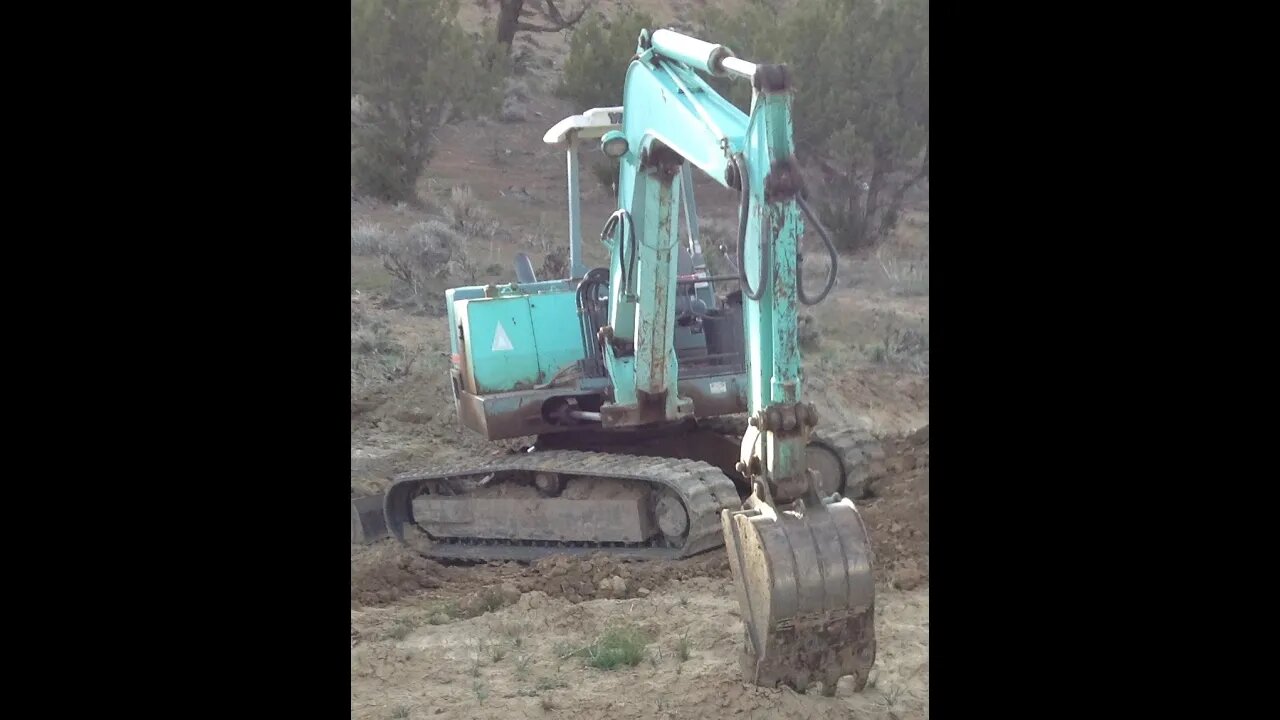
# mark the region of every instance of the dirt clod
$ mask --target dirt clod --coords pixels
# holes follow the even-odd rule
[[[506,604],[513,604],[519,600],[521,596],[521,592],[513,583],[503,583],[499,589],[499,593]]]
[[[901,590],[912,590],[921,584],[925,578],[923,574],[913,559],[907,559],[902,565],[897,567],[892,571],[891,580],[894,587]]]
[[[353,548],[352,557],[351,599],[352,607],[385,605],[394,602],[402,597],[419,593],[423,590],[437,588],[449,580],[452,574],[450,569],[412,552],[385,543],[369,547]]]

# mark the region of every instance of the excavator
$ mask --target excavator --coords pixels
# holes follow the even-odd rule
[[[821,303],[836,282],[837,251],[808,204],[793,146],[790,79],[787,66],[746,62],[726,48],[667,29],[641,32],[625,76],[622,104],[568,117],[547,131],[543,141],[567,153],[570,247],[567,278],[538,279],[527,255],[516,256],[515,283],[447,289],[452,388],[459,423],[491,441],[536,438],[518,451],[396,475],[381,504],[386,530],[407,546],[438,560],[533,560],[547,556],[605,553],[621,559],[675,560],[725,547],[745,628],[741,658],[745,681],[764,686],[787,685],[802,691],[819,681],[828,695],[848,675],[860,692],[875,661],[873,559],[868,533],[853,500],[860,497],[872,450],[856,429],[822,428],[814,404],[804,400],[797,305]],[[616,206],[599,236],[609,255],[608,267],[586,268],[582,252],[578,155],[582,141],[598,141],[603,154],[617,161]],[[737,245],[731,274],[711,275],[700,242],[692,171],[694,167],[738,196]],[[830,260],[824,285],[816,294],[805,286],[800,250],[806,219],[817,229]],[[749,115],[712,89],[701,74],[749,81],[753,89]],[[740,289],[720,293],[727,282]]]

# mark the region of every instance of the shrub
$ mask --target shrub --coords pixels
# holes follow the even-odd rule
[[[353,192],[389,200],[415,201],[415,184],[431,155],[433,133],[444,123],[496,109],[500,99],[499,86],[505,67],[505,53],[493,52],[492,44],[469,35],[457,23],[458,0],[352,0],[351,9],[351,167]]]
[[[420,297],[429,280],[446,277],[451,263],[462,242],[457,233],[451,226],[438,220],[429,220],[415,224],[406,231],[392,236],[381,249],[380,256],[384,267],[391,275],[411,288],[415,297]]]
[[[351,235],[351,251],[353,255],[378,255],[383,247],[387,243],[389,235],[379,224],[362,221],[352,226]]]
[[[541,270],[538,277],[544,280],[560,279],[568,276],[569,270],[569,260],[567,251],[562,248],[553,248],[545,255]]]
[[[643,29],[656,29],[652,17],[643,13],[627,11],[606,28],[599,14],[584,20],[571,32],[569,56],[565,63],[563,80],[558,93],[577,102],[582,109],[622,105],[622,81],[628,64],[635,51],[639,33]]]

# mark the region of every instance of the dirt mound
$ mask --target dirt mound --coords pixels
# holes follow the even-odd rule
[[[500,607],[515,601],[521,594],[535,591],[574,603],[597,599],[617,599],[643,597],[674,582],[711,578],[731,578],[727,558],[722,549],[675,562],[628,561],[611,558],[601,553],[583,557],[555,556],[536,561],[530,565],[512,562],[497,562],[472,565],[443,565],[389,542],[353,549],[351,595],[352,607],[377,607],[389,605],[403,598],[421,594],[423,590],[441,589],[445,595],[460,599],[460,609],[466,611],[471,605]]]
[[[585,558],[557,556],[536,561],[515,583],[522,592],[541,591],[552,597],[561,597],[573,602],[604,598],[624,598],[643,597],[667,583],[699,577],[730,577],[728,560],[722,549],[693,558],[671,562],[621,561],[602,554],[595,554]]]
[[[880,580],[905,591],[927,581],[929,572],[928,536],[929,516],[929,429],[927,425],[912,434],[897,438],[881,438],[885,454],[883,475],[871,481],[872,498],[860,503],[860,511],[867,524],[876,557],[876,571]]]
[[[380,544],[375,546],[352,548],[351,602],[353,607],[386,605],[408,595],[416,594],[426,589],[436,588],[451,580],[454,574],[452,569],[391,544]]]

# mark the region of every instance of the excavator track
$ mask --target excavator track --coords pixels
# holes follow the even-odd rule
[[[810,461],[821,472],[831,473],[833,477],[824,481],[824,495],[836,492],[854,499],[863,499],[872,495],[874,481],[883,475],[885,454],[879,441],[870,431],[858,426],[837,424],[832,426],[821,426],[812,430],[810,436]],[[698,419],[698,429],[738,441],[748,427],[748,415],[736,414]],[[823,453],[830,459],[824,463]]]
[[[738,509],[742,504],[735,484],[719,469],[702,461],[569,450],[544,450],[396,475],[387,493],[384,508],[388,529],[402,544],[435,559],[530,561],[553,555],[579,555],[603,552],[619,558],[658,560],[685,558],[723,545],[720,511]],[[548,492],[536,484],[550,478],[561,486]],[[655,516],[660,513],[677,518],[664,523]],[[681,521],[674,500],[685,515]]]
[[[843,486],[839,488],[826,488],[854,499],[863,499],[871,494],[873,481],[883,475],[885,454],[879,442],[869,431],[860,428],[838,425],[830,428],[820,427],[811,432],[810,446],[822,446],[840,459],[845,475]]]

